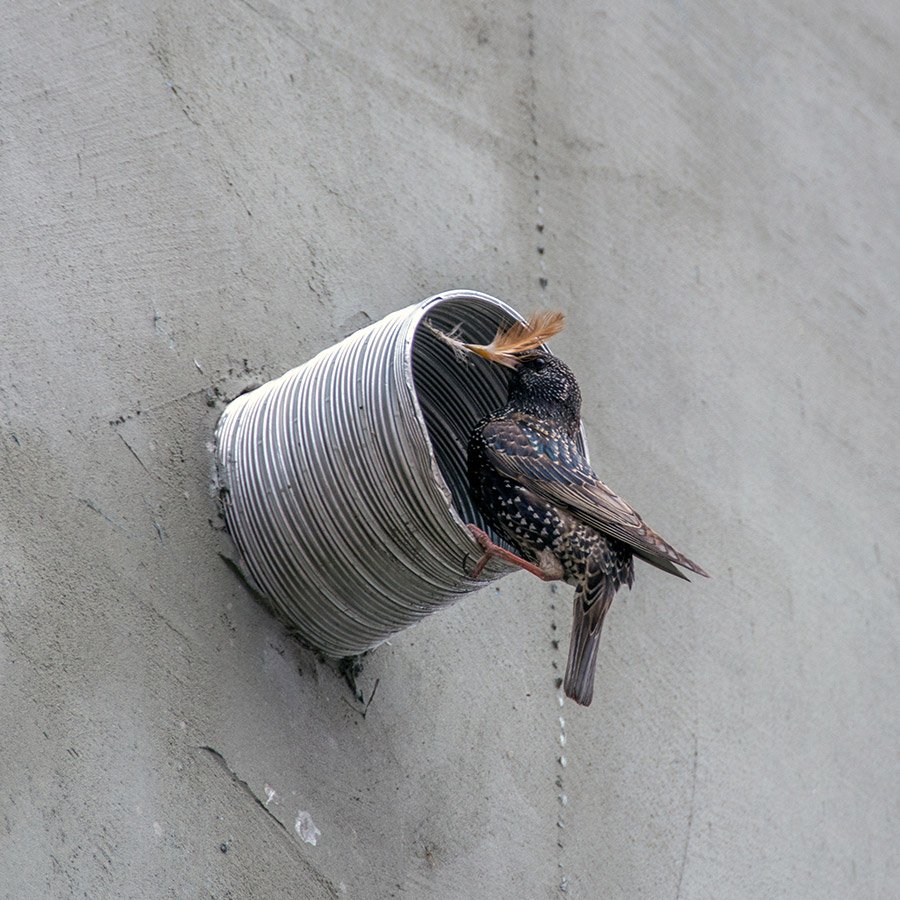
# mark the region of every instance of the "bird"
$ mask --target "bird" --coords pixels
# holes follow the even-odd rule
[[[471,576],[477,578],[491,558],[500,558],[548,581],[560,580],[575,587],[572,627],[563,687],[566,695],[582,706],[589,706],[593,697],[598,648],[604,620],[618,588],[634,584],[634,556],[687,581],[679,566],[708,578],[708,573],[653,531],[634,509],[600,480],[580,448],[581,390],[570,367],[532,340],[522,340],[522,328],[513,340],[504,342],[499,335],[491,345],[463,345],[468,351],[512,369],[506,405],[483,417],[472,430],[467,447],[467,472],[473,503],[488,524],[516,550],[515,554],[496,543],[484,530],[473,524],[467,526],[483,553]]]

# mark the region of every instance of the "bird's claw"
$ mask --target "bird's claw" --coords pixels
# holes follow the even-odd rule
[[[468,524],[467,527],[475,540],[484,551],[483,555],[473,570],[470,576],[473,579],[478,579],[493,555],[490,548],[497,547],[487,534],[483,530],[472,524]]]
[[[473,580],[479,578],[485,567],[492,558],[499,558],[513,566],[519,567],[546,581],[557,580],[556,576],[551,575],[544,571],[538,566],[509,551],[495,543],[486,532],[473,524],[467,524],[467,528],[475,540],[484,551],[483,555],[473,570],[470,576]]]

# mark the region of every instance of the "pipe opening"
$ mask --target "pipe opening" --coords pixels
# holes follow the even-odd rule
[[[436,304],[417,326],[411,352],[411,366],[415,389],[437,465],[452,499],[452,508],[463,522],[477,525],[502,544],[507,543],[494,532],[476,509],[469,488],[466,458],[468,440],[475,425],[483,416],[496,410],[506,402],[511,371],[473,355],[460,359],[450,347],[431,332],[428,324],[446,333],[454,329],[462,341],[473,343],[489,343],[499,328],[507,326],[518,320],[498,305],[474,298],[448,300]]]

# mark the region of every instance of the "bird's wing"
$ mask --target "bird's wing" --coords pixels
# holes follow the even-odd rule
[[[685,578],[675,564],[707,576],[702,568],[676,550],[645,524],[638,514],[600,480],[578,449],[574,439],[551,430],[539,421],[525,415],[488,423],[482,433],[488,460],[501,475],[529,489],[552,505],[568,511],[576,520],[625,543],[641,558],[667,572]]]

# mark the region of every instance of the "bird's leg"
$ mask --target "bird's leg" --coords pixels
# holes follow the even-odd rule
[[[517,566],[546,581],[558,580],[558,575],[546,572],[538,566],[496,544],[484,531],[472,524],[467,524],[467,528],[485,552],[477,564],[470,577],[474,579],[478,578],[490,559],[495,557],[503,560],[512,565]]]

